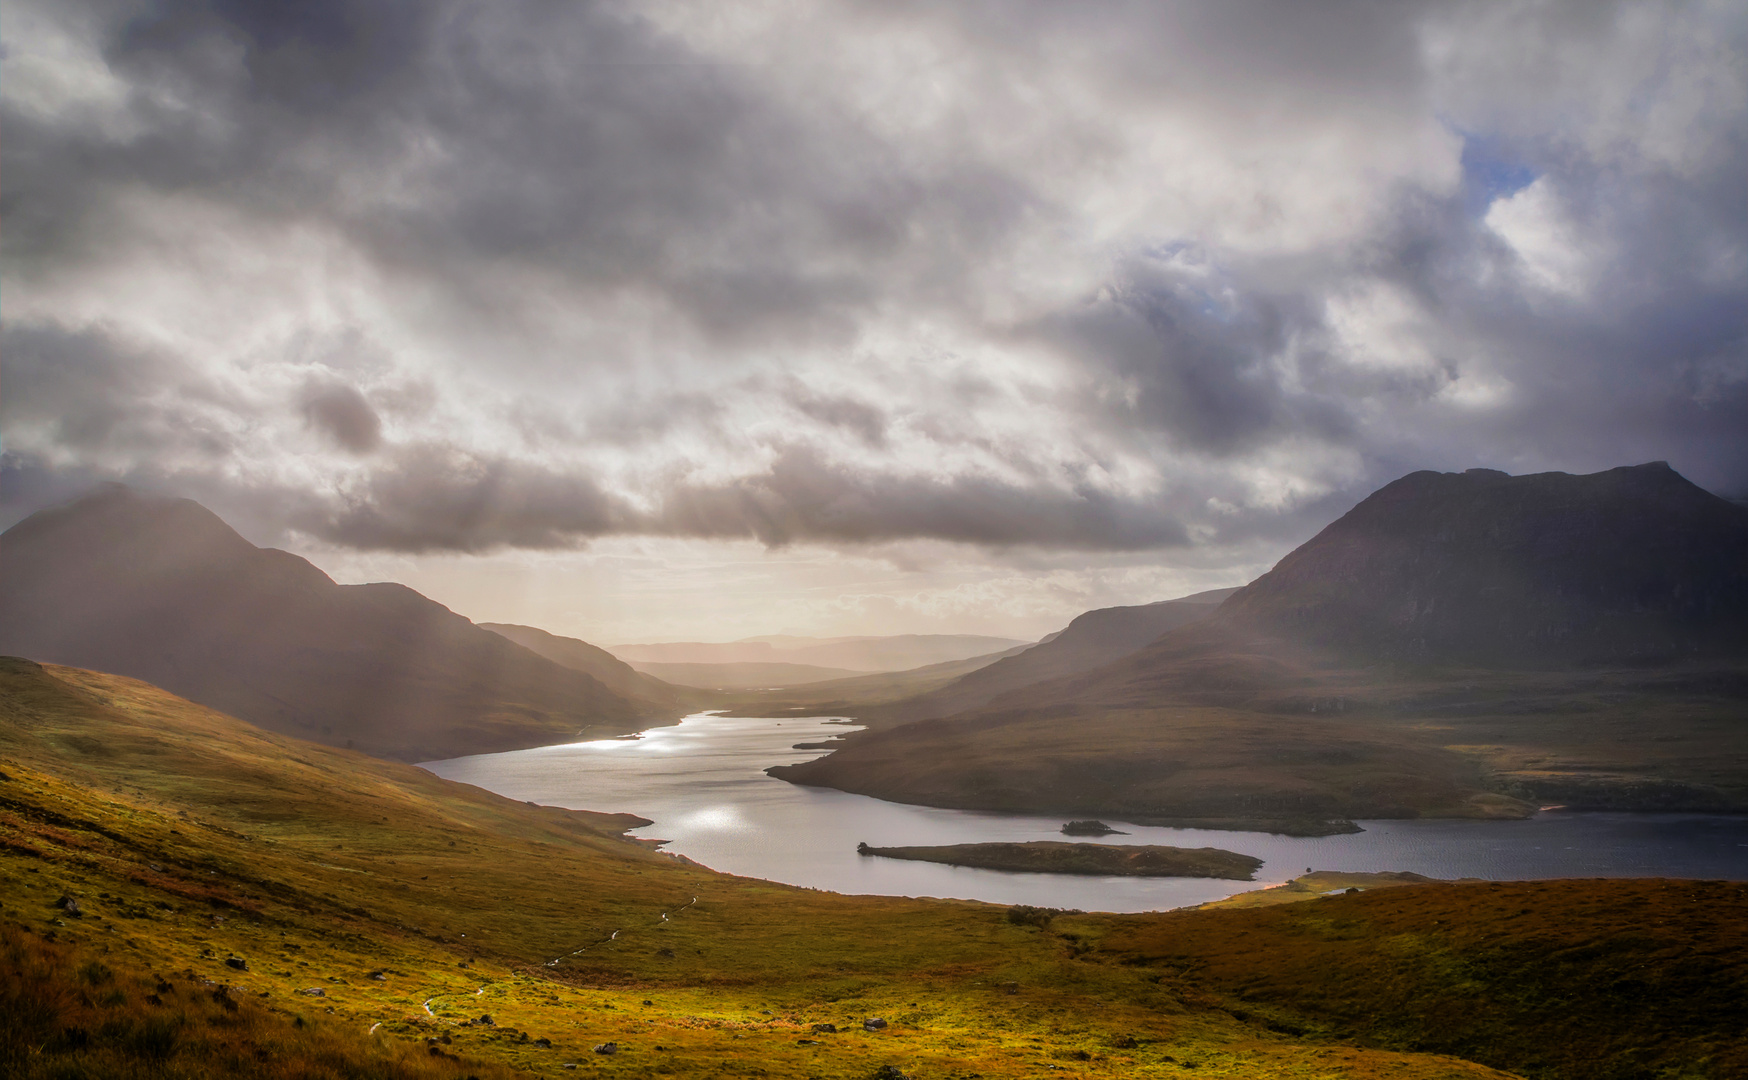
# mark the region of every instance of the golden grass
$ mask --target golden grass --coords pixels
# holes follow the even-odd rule
[[[1044,927],[1016,924],[994,905],[829,894],[711,873],[620,838],[629,819],[527,806],[408,767],[267,734],[129,679],[0,660],[0,920],[16,984],[55,1008],[20,1045],[26,1076],[232,1076],[239,1061],[277,1061],[289,1076],[492,1076],[500,1068],[542,1075],[869,1077],[888,1064],[916,1077],[1087,1076],[1194,1076],[1459,1078],[1502,1075],[1487,1066],[1384,1041],[1332,1012],[1324,1036],[1295,1035],[1231,1005],[1232,989],[1214,972],[1204,982],[1165,974],[1139,940],[1184,918],[1253,917],[1267,913],[1061,917]],[[153,1058],[146,1027],[180,1008],[171,1058]],[[108,969],[120,1002],[78,980],[93,961]],[[1383,898],[1382,894],[1299,905],[1308,908]],[[63,895],[77,900],[79,916],[55,905]],[[210,994],[225,985],[236,1014]],[[871,1015],[889,1021],[884,1030],[862,1030]]]

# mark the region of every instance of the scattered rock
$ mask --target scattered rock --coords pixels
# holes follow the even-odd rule
[[[619,1051],[616,1042],[607,1042],[593,1046],[593,1052],[602,1055],[614,1055]]]
[[[377,981],[387,981],[387,976],[384,970],[379,969],[369,973],[368,978]]]
[[[296,993],[309,996],[320,997],[325,997],[325,989],[321,987],[311,987],[296,991]]]
[[[877,1069],[873,1075],[874,1080],[911,1080],[911,1078],[902,1072],[896,1065],[886,1064]]]
[[[864,1020],[863,1025],[864,1029],[870,1031],[878,1031],[886,1028],[889,1025],[885,1019],[877,1017],[871,1017]]]
[[[1112,1047],[1119,1049],[1135,1049],[1138,1045],[1137,1039],[1130,1035],[1121,1035],[1112,1040]]]
[[[484,1014],[477,1019],[476,1023],[485,1026],[495,1026],[495,1022],[493,1018],[490,1014]]]
[[[1009,995],[1017,995],[1019,991],[1019,984],[1016,982],[1007,982],[1000,985],[1003,993]]]
[[[77,900],[69,895],[64,894],[55,901],[53,906],[63,911],[68,915],[74,917],[82,917],[83,913]]]
[[[812,1031],[818,1033],[837,1033],[838,1030],[834,1023],[816,1023],[812,1025]]]
[[[150,870],[159,873],[163,873],[164,869],[161,865],[154,863],[148,863],[147,865]]]
[[[544,1037],[534,1040],[534,1045],[543,1048],[550,1049],[552,1045],[551,1040],[548,1038]]]
[[[797,1040],[797,1045],[824,1045],[818,1040],[804,1038]]]
[[[242,958],[233,956],[227,958],[224,962],[226,966],[238,971],[249,971],[248,963]]]

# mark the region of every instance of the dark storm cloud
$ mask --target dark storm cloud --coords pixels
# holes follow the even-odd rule
[[[508,546],[547,548],[574,546],[580,539],[617,531],[624,511],[586,476],[548,472],[512,461],[481,458],[442,446],[412,446],[399,449],[387,464],[371,473],[366,484],[334,501],[307,500],[290,522],[294,528],[333,543],[362,549],[413,552],[444,551],[483,551]]]
[[[128,343],[99,327],[72,331],[55,325],[8,323],[0,329],[0,356],[4,356],[7,393],[0,400],[0,426],[11,443],[33,443],[55,449],[63,457],[82,458],[94,469],[141,457],[215,463],[236,449],[238,437],[228,419],[247,407],[202,372],[158,351]]]
[[[1033,544],[1075,549],[1127,550],[1181,545],[1188,542],[1184,527],[1162,508],[1116,497],[1087,486],[1059,491],[1014,485],[991,477],[959,476],[941,479],[885,476],[825,463],[803,452],[793,451],[780,456],[766,472],[730,484],[703,486],[680,485],[670,491],[660,516],[660,530],[700,537],[754,537],[771,547],[796,542],[864,542],[927,537],[994,546]]]
[[[382,440],[382,426],[380,417],[357,388],[343,385],[317,385],[306,390],[302,403],[302,412],[310,426],[322,432],[343,448],[354,453],[366,453],[380,447]]]
[[[994,546],[1039,545],[1075,549],[1133,550],[1186,544],[1185,529],[1161,509],[1111,497],[1091,488],[1047,493],[990,478],[956,477],[934,480],[876,475],[820,462],[801,449],[785,453],[762,473],[719,484],[674,483],[654,510],[639,509],[574,473],[536,470],[514,462],[467,457],[436,447],[410,447],[335,506],[305,505],[293,527],[329,542],[365,549],[404,551],[483,551],[504,546],[565,547],[584,539],[623,532],[663,534],[714,539],[755,539],[772,548],[798,542],[840,543],[935,538]]]
[[[148,479],[337,544],[402,552],[560,546],[619,532],[848,544],[910,539],[1122,551],[1287,535],[1398,474],[1420,467],[1595,468],[1660,457],[1715,490],[1748,491],[1748,108],[1739,101],[1742,30],[1693,7],[1574,3],[1513,12],[1453,3],[1027,3],[808,5],[733,19],[612,3],[171,0],[27,9],[90,46],[94,69],[39,82],[9,41],[4,188],[6,467],[25,492],[60,491],[59,477]],[[231,259],[299,259],[313,286],[262,275],[260,323],[315,337],[367,318],[369,363],[283,345],[243,318],[229,335],[191,333],[151,290],[174,273],[224,289]],[[328,237],[318,255],[286,255],[290,235]],[[739,471],[699,481],[692,468],[713,454]],[[112,286],[124,249],[142,299]],[[1666,33],[1631,38],[1651,14]]]

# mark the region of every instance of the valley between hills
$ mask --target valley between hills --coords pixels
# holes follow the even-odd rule
[[[1003,1075],[1483,1078],[1741,1075],[1748,1062],[1738,1005],[1748,986],[1748,887],[1740,883],[1619,880],[1410,885],[1266,908],[1117,916],[1006,909],[978,903],[842,896],[715,874],[620,837],[637,819],[525,805],[398,764],[265,732],[132,679],[9,659],[0,668],[0,1061],[9,1076],[507,1077],[512,1075],[987,1076]]]
[[[1386,486],[1247,587],[1087,613],[1041,643],[841,640],[807,655],[831,677],[774,689],[712,669],[694,687],[665,682],[651,667],[789,663],[794,641],[736,643],[741,652],[637,660],[531,627],[477,624],[400,585],[339,585],[295,555],[254,547],[200,505],[107,486],[0,534],[0,870],[0,1069],[17,1076],[441,1077],[539,1075],[878,1077],[1102,1076],[1635,1078],[1748,1076],[1740,1003],[1748,984],[1748,883],[1649,879],[1443,882],[1330,869],[1202,909],[1123,915],[899,897],[848,896],[721,874],[625,836],[646,819],[525,803],[440,778],[410,762],[630,734],[709,707],[756,715],[846,715],[866,728],[775,778],[931,806],[1316,835],[1353,830],[1355,818],[1521,818],[1545,803],[1631,810],[1748,812],[1748,513],[1655,463],[1586,476],[1416,473]],[[931,662],[895,671],[852,671],[877,649]],[[1063,843],[1064,849],[1093,869],[1110,849]]]

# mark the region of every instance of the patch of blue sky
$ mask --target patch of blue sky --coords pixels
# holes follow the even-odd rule
[[[1533,183],[1541,175],[1523,159],[1518,147],[1499,137],[1459,131],[1465,140],[1461,158],[1463,174],[1463,195],[1467,211],[1478,216],[1484,214],[1494,201],[1512,195]]]

